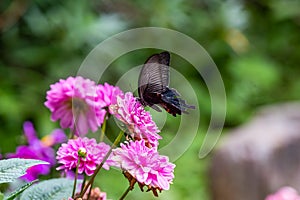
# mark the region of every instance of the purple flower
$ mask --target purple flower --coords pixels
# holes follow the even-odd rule
[[[102,142],[98,144],[95,139],[91,139],[84,137],[86,138],[81,138],[73,139],[69,140],[67,144],[63,143],[59,149],[58,149],[56,158],[61,165],[62,166],[57,167],[57,170],[62,170],[63,168],[66,172],[69,170],[75,169],[78,164],[78,159],[80,160],[78,168],[78,173],[80,174],[84,173],[91,177],[98,164],[100,164],[110,148],[110,146]],[[109,169],[108,161],[104,163],[103,168],[107,170]]]
[[[11,153],[7,154],[7,158],[19,158],[36,159],[45,161],[50,163],[50,165],[38,165],[31,167],[26,171],[26,175],[20,177],[28,181],[32,181],[38,178],[39,175],[42,174],[44,175],[49,173],[51,168],[55,165],[56,161],[55,158],[55,154],[54,150],[52,146],[58,143],[66,141],[67,139],[63,131],[59,129],[54,130],[50,135],[48,135],[41,140],[38,139],[36,132],[31,122],[25,122],[23,126],[25,136],[28,142],[28,145],[23,145],[18,147],[15,153]]]
[[[159,154],[155,148],[150,148],[146,147],[144,139],[139,141],[131,141],[127,144],[121,144],[121,147],[113,150],[113,154],[111,158],[115,166],[120,168],[124,171],[124,175],[129,179],[132,189],[135,182],[138,182],[142,190],[142,186],[147,186],[150,191],[151,189],[156,197],[157,195],[157,190],[168,190],[172,181],[174,177],[174,173],[175,164],[170,163],[167,156],[163,156]]]
[[[300,200],[300,196],[299,195],[295,189],[290,187],[282,187],[282,188],[278,190],[275,194],[270,194],[272,195],[267,196],[265,200]]]
[[[54,121],[60,120],[60,124],[62,128],[70,128],[74,131],[76,135],[83,135],[87,134],[89,129],[90,129],[94,132],[98,130],[98,128],[103,121],[106,112],[101,106],[98,100],[96,91],[97,89],[95,82],[78,76],[79,77],[70,77],[65,80],[62,79],[58,82],[50,86],[50,89],[47,94],[45,105],[52,112],[51,119]]]
[[[117,104],[110,106],[110,110],[115,116],[119,120],[126,126],[130,136],[135,139],[140,140],[142,139],[147,141],[147,145],[149,144],[153,147],[158,147],[158,139],[161,139],[161,136],[157,134],[159,131],[149,112],[145,111],[144,108],[138,100],[134,97],[132,93],[128,92],[124,95],[119,95],[117,98]]]

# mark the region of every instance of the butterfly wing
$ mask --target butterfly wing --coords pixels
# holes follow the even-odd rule
[[[139,76],[138,86],[138,91],[142,104],[150,106],[154,106],[154,107],[153,108],[159,111],[161,110],[156,106],[153,105],[158,104],[160,101],[160,94],[166,91],[169,84],[169,70],[170,56],[169,52],[163,52],[161,53],[152,55],[152,56],[148,58],[148,59],[143,66]]]
[[[144,106],[149,106],[158,111],[161,112],[161,111],[157,105],[159,105],[166,110],[166,111],[176,117],[176,114],[181,115],[182,111],[184,114],[188,108],[195,109],[195,107],[187,104],[185,101],[179,98],[180,94],[174,89],[169,87],[169,70],[170,56],[169,52],[163,52],[161,53],[152,55],[145,63],[141,71],[139,78],[138,85],[139,85],[138,90],[140,101]]]
[[[176,114],[181,115],[181,113],[185,113],[188,114],[187,109],[195,109],[195,106],[190,105],[186,104],[186,101],[178,97],[181,95],[174,89],[172,88],[167,88],[167,90],[163,93],[161,95],[161,100],[162,100],[160,104],[166,111],[174,116],[176,116]]]

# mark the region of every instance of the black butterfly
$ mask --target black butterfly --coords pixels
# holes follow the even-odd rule
[[[161,109],[156,105],[158,105],[165,109],[166,111],[176,117],[176,114],[181,115],[182,111],[184,114],[188,108],[195,109],[195,106],[187,105],[184,100],[179,98],[180,94],[174,89],[169,87],[169,70],[170,56],[169,52],[163,52],[158,54],[155,54],[149,57],[142,68],[139,76],[138,85],[138,92],[140,99],[141,104],[145,106],[149,106],[158,111],[161,112]]]

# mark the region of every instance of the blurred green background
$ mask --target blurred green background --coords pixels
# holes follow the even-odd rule
[[[191,37],[200,43],[208,52],[220,70],[226,88],[227,102],[227,115],[224,130],[237,126],[249,119],[257,107],[278,102],[298,100],[300,96],[300,66],[300,0],[231,0],[227,1],[209,0],[175,0],[171,1],[163,0],[144,1],[140,0],[125,1],[117,0],[88,1],[76,0],[13,0],[2,0],[0,4],[0,111],[0,149],[2,154],[15,151],[16,146],[25,142],[22,136],[22,125],[25,120],[32,120],[41,138],[59,125],[50,121],[50,113],[43,105],[49,85],[63,78],[76,75],[78,68],[88,53],[100,42],[116,33],[136,27],[155,26],[173,29],[181,32]],[[202,125],[198,135],[189,149],[176,163],[176,167],[174,183],[169,191],[163,191],[159,199],[199,199],[206,200],[210,199],[209,178],[207,171],[209,164],[209,157],[202,160],[198,159],[198,153],[204,133],[210,118],[210,98],[203,82],[196,76],[190,76],[189,81],[200,85],[198,94]],[[118,171],[114,170],[101,174],[96,182],[108,195],[108,199],[117,199],[127,187],[127,181]],[[122,68],[128,68],[142,62],[150,55],[148,51],[142,51],[137,57],[131,56],[125,57],[114,63],[107,72],[107,80],[113,85],[122,74]],[[129,194],[128,199],[154,199],[151,194],[141,193],[137,186],[134,191]],[[185,74],[193,68],[187,66]],[[172,123],[173,119],[168,117],[167,123]]]

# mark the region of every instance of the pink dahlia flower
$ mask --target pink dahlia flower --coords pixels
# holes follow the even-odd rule
[[[75,169],[78,163],[78,159],[80,159],[80,163],[78,169],[79,174],[85,173],[89,176],[91,176],[98,165],[100,164],[110,148],[110,146],[102,142],[98,144],[95,139],[91,139],[84,137],[86,138],[81,138],[73,139],[69,140],[67,144],[63,143],[59,149],[58,149],[56,158],[61,165],[62,166],[57,167],[57,170],[62,170],[63,168],[66,172],[69,170]],[[103,168],[107,170],[109,169],[108,161],[104,163]]]
[[[120,87],[109,85],[108,83],[104,83],[102,86],[101,84],[97,86],[97,95],[99,99],[100,105],[102,107],[107,107],[113,104],[116,104],[117,100],[117,96],[119,95],[123,95],[123,92],[118,88]]]
[[[55,152],[52,146],[59,143],[67,141],[67,137],[63,131],[59,129],[54,130],[51,134],[46,136],[40,140],[38,138],[36,132],[32,123],[28,121],[23,124],[24,134],[28,142],[28,145],[24,145],[20,146],[16,149],[16,153],[10,153],[5,156],[11,158],[15,158],[36,159],[41,160],[51,163],[48,165],[38,165],[28,168],[25,175],[20,178],[28,181],[32,181],[38,178],[39,175],[45,175],[49,173],[51,168],[56,164],[55,156]]]
[[[144,139],[139,141],[131,141],[127,144],[121,144],[121,147],[113,150],[113,153],[111,159],[114,163],[115,166],[121,168],[124,172],[125,176],[129,179],[130,183],[138,182],[141,188],[146,185],[149,189],[153,191],[156,196],[157,194],[156,190],[168,190],[172,181],[174,177],[174,173],[175,164],[170,163],[167,156],[163,156],[159,154],[155,148],[150,148],[146,147]],[[130,186],[133,188],[133,185]]]
[[[158,134],[159,130],[152,118],[149,112],[145,111],[144,108],[138,100],[134,97],[132,93],[128,92],[124,95],[119,95],[117,98],[117,104],[110,106],[110,110],[112,114],[114,114],[117,119],[124,123],[127,129],[129,135],[133,138],[139,140],[143,139],[147,141],[152,147],[158,147],[158,139],[161,139],[161,136]]]
[[[290,187],[282,187],[282,188],[278,190],[275,194],[270,194],[272,195],[267,196],[265,200],[300,200],[300,196],[299,195],[295,189]]]
[[[58,82],[50,86],[50,89],[47,93],[45,105],[52,112],[51,119],[54,121],[60,120],[60,124],[62,128],[70,128],[74,131],[76,135],[83,135],[87,134],[90,128],[94,133],[104,120],[105,110],[101,108],[99,101],[97,101],[97,94],[96,92],[97,88],[95,82],[78,76],[79,77],[70,77],[65,80],[62,79]]]

